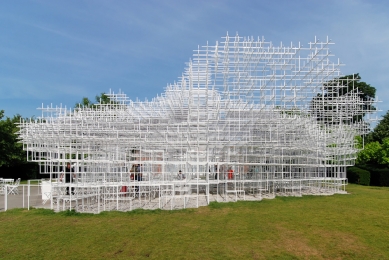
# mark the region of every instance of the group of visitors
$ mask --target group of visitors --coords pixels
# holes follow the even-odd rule
[[[130,178],[131,180],[142,181],[142,171],[141,166],[142,168],[141,164],[134,164],[131,169],[130,172]]]
[[[218,169],[218,167],[216,164],[214,170],[215,174],[215,180],[220,179],[226,179],[230,180],[234,179],[234,170],[230,167],[226,168],[227,170],[227,172],[223,166]],[[219,173],[221,174],[218,174]]]
[[[226,173],[223,168],[221,168],[221,172],[225,172],[224,173],[224,174],[219,176],[220,179],[226,179],[230,180],[234,179],[234,169],[233,171],[232,167],[229,167]],[[177,179],[179,180],[181,180],[185,179],[185,175],[180,169],[177,175]],[[214,170],[215,173],[214,177],[216,181],[218,178],[218,174],[219,172],[218,167],[216,164]],[[211,172],[210,168],[209,171],[210,172]]]
[[[65,183],[72,183],[72,177],[76,179],[76,173],[75,175],[74,169],[69,162],[68,162],[63,172],[60,176],[60,180],[61,182],[65,181]],[[138,181],[142,181],[142,165],[140,164],[134,164],[131,169],[130,172],[130,179],[133,180]],[[233,167],[229,167],[226,173],[222,167],[219,172],[224,172],[224,177],[223,175],[219,176],[219,179],[221,176],[224,180],[227,177],[228,180],[232,180],[234,177],[234,172],[232,168]],[[182,180],[186,179],[186,177],[182,170],[179,170],[177,177],[178,180]],[[214,169],[215,173],[215,179],[218,179],[218,175],[219,171],[219,170],[216,164]],[[67,186],[66,189],[66,195],[70,195],[69,190],[69,186]],[[135,190],[138,194],[139,190],[139,186],[135,186]],[[71,187],[71,194],[74,195],[74,187]]]

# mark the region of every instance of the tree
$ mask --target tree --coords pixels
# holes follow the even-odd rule
[[[366,144],[363,150],[360,151],[357,158],[356,163],[361,165],[374,164],[378,164],[379,158],[382,148],[380,143],[378,142],[371,142],[367,144]]]
[[[373,141],[382,142],[384,138],[385,138],[389,137],[389,111],[387,111],[387,112],[376,126],[371,134],[369,134],[368,139],[368,141]]]
[[[382,140],[381,150],[379,155],[378,162],[383,165],[389,166],[389,138],[387,137]]]
[[[361,150],[358,154],[357,160],[357,164],[362,165],[369,165],[378,166],[376,165],[385,166],[389,166],[389,137],[382,139],[381,143],[377,141],[371,142],[366,144],[363,150]]]
[[[3,119],[4,115],[4,110],[0,110],[0,115],[0,166],[7,166],[7,167],[16,165],[22,163],[26,162],[26,156],[21,143],[18,143],[18,137],[17,133],[18,129],[16,123],[20,122],[21,116],[19,115],[14,116],[12,119],[8,117],[5,119]]]
[[[17,178],[27,179],[36,178],[39,171],[39,167],[37,163],[27,162],[27,157],[26,153],[23,149],[23,145],[19,141],[17,132],[19,130],[17,126],[21,119],[21,115],[16,115],[12,118],[6,117],[8,118],[3,119],[4,115],[4,110],[0,110],[0,170],[2,177]]]
[[[83,97],[81,102],[75,104],[75,108],[82,107],[92,107],[93,105],[93,104],[87,97]]]
[[[75,108],[82,107],[86,107],[94,109],[95,109],[99,106],[96,104],[110,104],[113,106],[117,105],[119,103],[115,101],[110,99],[110,97],[103,92],[99,95],[96,95],[95,98],[96,103],[94,104],[89,98],[85,97],[82,98],[81,102],[77,103],[76,102]]]
[[[0,110],[0,166],[2,177],[13,177],[32,178],[36,178],[39,171],[39,167],[37,163],[27,161],[27,154],[23,149],[23,145],[19,141],[17,132],[19,131],[17,124],[22,119],[21,115],[16,115],[12,118],[8,117],[4,119],[4,110]],[[88,107],[96,110],[100,104],[106,105],[112,107],[119,105],[118,101],[111,100],[109,96],[102,92],[100,95],[96,95],[95,99],[97,104],[93,104],[87,97],[82,98],[81,102],[76,104],[75,108],[82,106],[83,107]],[[18,177],[13,175],[18,174]]]
[[[326,124],[339,124],[340,122],[351,123],[361,122],[367,112],[377,110],[372,104],[374,100],[376,92],[375,88],[365,82],[360,81],[361,79],[358,73],[333,79],[323,84],[323,93],[319,93],[313,99],[310,106],[312,114],[316,117],[319,122]]]

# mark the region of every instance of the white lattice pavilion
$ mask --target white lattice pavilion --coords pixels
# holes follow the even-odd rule
[[[107,94],[112,102],[108,104],[98,104],[94,108],[84,107],[70,109],[59,107],[42,107],[42,117],[35,121],[20,123],[20,137],[31,161],[40,162],[42,171],[50,174],[50,180],[46,185],[43,196],[44,202],[50,201],[52,208],[59,210],[74,208],[78,211],[97,212],[108,210],[157,209],[171,209],[202,206],[214,201],[258,200],[278,196],[300,196],[306,194],[326,194],[343,193],[347,181],[345,167],[354,164],[356,150],[355,137],[367,131],[367,114],[373,111],[372,105],[375,100],[362,100],[356,88],[340,95],[335,94],[344,85],[336,79],[342,76],[339,61],[334,61],[329,48],[332,43],[328,39],[323,42],[316,40],[306,45],[275,45],[263,39],[228,35],[214,45],[206,45],[195,51],[184,72],[177,82],[166,87],[164,93],[149,101],[132,101],[123,92]],[[63,183],[58,180],[66,162],[71,162],[78,176],[69,183]],[[132,178],[136,164],[141,164],[142,179]],[[65,195],[65,186],[74,186],[74,194]],[[182,180],[176,177],[180,169],[187,177]],[[364,121],[351,120],[357,116],[364,116]],[[332,87],[323,87],[331,81]]]

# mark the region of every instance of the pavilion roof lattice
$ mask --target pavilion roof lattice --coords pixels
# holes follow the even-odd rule
[[[333,181],[344,184],[346,167],[354,164],[356,153],[355,137],[366,132],[370,114],[374,113],[375,100],[361,99],[357,87],[341,93],[337,90],[343,87],[344,80],[340,81],[342,64],[334,58],[329,49],[333,43],[327,39],[323,42],[316,39],[305,47],[300,44],[275,45],[260,38],[227,35],[214,45],[206,45],[196,50],[178,81],[167,86],[164,92],[149,101],[130,100],[123,92],[107,94],[112,103],[72,109],[60,107],[42,107],[42,116],[34,121],[24,121],[20,123],[20,139],[30,156],[30,160],[40,162],[51,175],[60,172],[63,165],[69,161],[79,166],[79,173],[92,182],[100,178],[109,179],[118,182],[126,182],[128,169],[141,162],[151,184],[153,175],[167,185],[173,185],[175,175],[181,168],[188,174],[187,181],[205,178],[207,185],[215,184],[208,176],[222,166],[231,167],[242,176],[248,172],[258,171],[266,174],[251,179],[251,183],[268,183],[266,192],[274,191],[275,184],[279,179],[300,180],[300,193],[304,180],[317,181],[330,175]],[[240,184],[248,194],[245,178],[239,177]],[[332,82],[332,87],[328,87],[328,82]],[[347,84],[355,79],[348,79]],[[356,121],[358,115],[362,120]]]

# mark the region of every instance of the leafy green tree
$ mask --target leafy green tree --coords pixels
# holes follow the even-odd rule
[[[83,97],[81,101],[82,102],[76,103],[75,108],[82,107],[92,107],[93,105],[93,104],[87,97]]]
[[[355,136],[354,141],[355,139],[356,148],[359,149],[363,149],[364,141],[362,137],[360,136]]]
[[[102,104],[104,104],[117,103],[113,101],[104,93],[99,94],[101,95],[96,95],[95,98],[96,102]]]
[[[365,145],[364,149],[359,152],[358,155],[356,163],[360,165],[369,165],[378,166],[376,165],[385,166],[389,166],[389,137],[382,139],[382,143],[376,141],[368,143]]]
[[[22,144],[18,142],[18,138],[17,131],[19,130],[16,125],[16,123],[20,122],[21,116],[17,115],[12,118],[7,117],[6,119],[3,119],[4,115],[4,110],[0,110],[0,166],[7,166],[7,167],[16,165],[22,163],[26,162],[26,154],[23,150]]]
[[[389,111],[387,111],[387,112],[373,130],[373,131],[368,137],[368,141],[375,141],[382,142],[384,138],[385,138],[389,137]]]
[[[97,103],[93,103],[89,98],[85,97],[82,98],[81,102],[77,103],[76,102],[75,108],[82,107],[86,107],[94,109],[95,109],[99,106],[96,104],[112,104],[110,105],[115,106],[119,103],[108,98],[110,97],[104,93],[99,94],[101,95],[96,95],[95,98],[95,102]]]
[[[368,84],[364,82],[360,81],[361,79],[358,72],[357,74],[348,75],[334,80],[325,85],[325,88],[333,87],[336,83],[336,89],[335,93],[336,93],[341,96],[351,91],[356,88],[358,88],[359,92],[358,94],[360,98],[364,101],[368,101],[375,98],[376,90],[375,88]],[[365,110],[369,108],[368,107],[364,106]]]
[[[358,155],[356,162],[358,164],[366,165],[367,164],[377,164],[379,160],[379,157],[381,153],[382,148],[380,143],[378,142],[370,142],[365,145],[364,149],[359,152]]]
[[[356,74],[349,75],[342,77],[336,78],[327,82],[323,85],[324,93],[319,93],[313,99],[311,103],[311,110],[313,115],[317,117],[317,120],[325,124],[336,124],[340,123],[340,120],[344,121],[355,122],[361,121],[367,112],[376,109],[372,104],[376,94],[376,88],[362,81],[358,73]],[[338,121],[334,121],[334,117],[331,116],[333,111],[335,111],[340,108],[336,104],[338,99],[343,96],[353,91],[354,91],[364,103],[360,108],[364,112],[358,115],[353,116],[351,119],[338,119]]]
[[[378,162],[383,165],[389,166],[389,137],[382,139],[382,143],[380,153],[378,158]]]
[[[21,115],[16,115],[12,118],[8,117],[4,119],[4,112],[2,109],[0,112],[0,172],[2,177],[13,178],[18,178],[27,179],[36,178],[39,172],[39,165],[34,162],[27,162],[27,154],[23,149],[23,145],[19,141],[17,133],[19,129],[17,126],[21,119]]]

